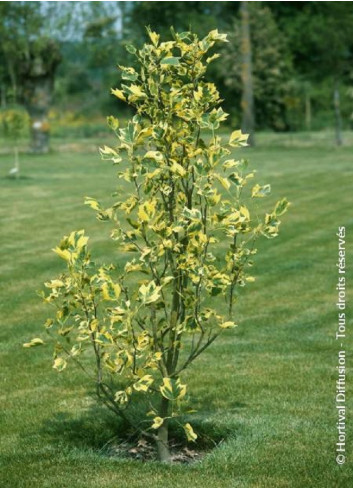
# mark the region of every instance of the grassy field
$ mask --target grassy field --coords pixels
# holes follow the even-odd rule
[[[272,139],[272,146],[266,136],[260,135],[258,148],[246,150],[254,168],[258,169],[260,183],[271,182],[274,198],[285,196],[293,203],[285,219],[280,237],[273,241],[261,240],[254,270],[258,280],[244,291],[240,305],[237,330],[228,333],[199,358],[190,371],[187,379],[197,410],[192,425],[222,443],[196,464],[166,467],[156,462],[143,463],[110,456],[104,450],[104,443],[116,434],[115,420],[92,401],[89,384],[79,371],[72,368],[60,374],[51,369],[51,348],[23,349],[22,343],[42,334],[41,325],[47,316],[47,310],[36,295],[43,283],[61,270],[62,263],[51,251],[64,233],[83,227],[95,243],[96,257],[107,260],[114,246],[107,241],[109,225],[97,222],[91,210],[82,204],[85,195],[103,198],[114,190],[114,168],[100,161],[90,142],[82,142],[79,153],[55,152],[48,156],[22,156],[23,178],[16,180],[5,178],[11,164],[9,155],[0,155],[1,237],[1,330],[1,468],[0,483],[2,487],[351,487],[353,472],[352,383],[348,390],[347,464],[338,467],[335,460],[336,429],[335,388],[338,346],[334,337],[337,323],[336,294],[337,226],[346,225],[348,237],[347,251],[352,257],[353,201],[353,169],[352,146],[335,149],[326,139],[318,141]],[[352,336],[345,345],[352,347]]]

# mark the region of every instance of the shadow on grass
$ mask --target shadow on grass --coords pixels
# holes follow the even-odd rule
[[[120,418],[115,416],[103,407],[98,405],[77,414],[70,412],[62,411],[55,413],[53,417],[45,421],[40,432],[52,442],[64,442],[72,447],[99,450],[101,450],[108,441],[114,438],[128,439],[132,437],[133,433],[128,425]]]
[[[34,178],[30,176],[22,175],[18,175],[20,176],[15,177],[11,175],[6,175],[1,177],[2,180],[5,180],[14,182],[24,180],[33,180]]]
[[[63,411],[57,412],[52,418],[45,420],[40,433],[50,444],[66,444],[69,448],[88,449],[98,452],[104,456],[116,456],[121,457],[132,456],[141,460],[146,459],[156,459],[155,448],[149,444],[147,458],[139,452],[142,437],[123,420],[98,404],[82,412],[76,413]],[[174,453],[180,453],[189,449],[201,456],[209,452],[228,439],[237,437],[241,429],[240,423],[228,423],[226,419],[220,415],[198,412],[197,414],[176,420],[171,420],[169,437],[171,446]],[[187,443],[184,430],[182,425],[188,422],[191,423],[198,437],[195,443]],[[142,413],[134,412],[134,420],[143,419]],[[144,451],[146,445],[142,445]],[[116,447],[124,447],[122,450]]]

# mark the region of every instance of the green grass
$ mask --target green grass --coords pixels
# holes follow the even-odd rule
[[[62,263],[51,251],[64,233],[83,227],[93,239],[96,257],[108,260],[115,246],[107,240],[110,227],[95,220],[93,211],[82,205],[84,195],[103,198],[114,190],[114,168],[102,162],[92,148],[82,153],[61,152],[39,157],[22,155],[23,178],[15,181],[4,178],[11,164],[9,155],[0,155],[1,235],[1,343],[1,463],[0,482],[2,487],[350,487],[353,479],[352,456],[352,386],[348,390],[347,464],[341,467],[335,463],[336,424],[335,385],[338,346],[334,338],[337,314],[335,303],[337,240],[335,234],[339,225],[347,226],[348,238],[347,252],[352,250],[353,164],[352,147],[335,148],[317,139],[308,144],[260,134],[258,148],[246,150],[261,182],[271,182],[274,197],[287,196],[292,203],[289,214],[284,217],[280,237],[273,241],[261,240],[254,270],[258,280],[242,292],[238,313],[239,329],[228,333],[197,360],[189,372],[187,380],[198,411],[192,422],[196,428],[223,442],[200,462],[187,466],[166,467],[156,462],[143,463],[110,457],[101,448],[117,432],[115,419],[95,404],[90,395],[91,387],[79,370],[71,368],[60,375],[51,369],[51,348],[23,349],[22,343],[42,334],[41,326],[48,312],[34,292],[61,269]],[[352,335],[345,345],[352,347]]]

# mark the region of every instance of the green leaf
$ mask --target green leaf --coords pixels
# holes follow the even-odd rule
[[[140,85],[132,84],[130,86],[122,85],[122,88],[127,91],[130,95],[130,97],[133,97],[139,99],[147,97],[146,93],[143,91]]]
[[[114,162],[114,163],[118,163],[122,161],[122,158],[121,158],[116,150],[112,148],[105,145],[103,148],[99,148],[100,153],[102,157],[102,159],[106,160],[110,160]]]
[[[162,153],[159,151],[148,151],[143,157],[143,159],[147,159],[156,161],[158,163],[162,162],[164,158]]]
[[[112,116],[108,116],[107,119],[107,123],[110,128],[115,131],[119,128],[119,121],[116,117]]]
[[[227,39],[227,34],[222,34],[218,32],[218,28],[214,30],[210,31],[207,37],[215,41],[228,42],[229,42]]]
[[[179,63],[180,57],[166,57],[162,59],[160,63],[162,64],[160,65],[168,65],[177,66],[181,63]]]
[[[230,159],[223,162],[222,166],[224,169],[228,169],[236,167],[238,167],[238,166],[240,162],[236,160],[232,159]]]
[[[155,302],[159,300],[161,287],[156,285],[154,281],[152,281],[147,284],[148,285],[144,284],[139,288],[139,295],[142,303],[147,305]]]
[[[252,192],[252,197],[255,198],[261,198],[265,197],[270,194],[271,190],[271,186],[269,184],[262,186],[261,186],[258,184],[257,184],[253,187]]]
[[[190,208],[184,207],[183,211],[182,212],[182,216],[191,220],[201,220],[202,216],[200,210],[196,208],[188,209]]]
[[[106,281],[102,286],[102,293],[103,299],[108,301],[117,300],[119,297],[121,293],[121,288],[119,284],[116,284],[112,282]]]
[[[163,383],[161,387],[160,385],[160,391],[165,398],[171,401],[176,401],[174,400],[180,399],[184,397],[186,393],[186,385],[181,384],[179,379],[165,378],[163,378]]]
[[[215,177],[221,184],[226,190],[229,190],[230,186],[229,180],[227,178],[223,177],[218,174],[215,173],[214,175]]]
[[[127,44],[126,46],[125,44],[125,48],[130,54],[134,54],[138,51],[137,50],[133,45],[129,44]]]
[[[229,141],[229,145],[233,147],[239,147],[248,146],[247,142],[249,135],[247,134],[243,134],[240,129],[232,132]]]
[[[277,202],[276,204],[274,213],[278,216],[280,216],[284,214],[287,210],[290,204],[285,197],[283,199]]]
[[[119,65],[119,67],[122,72],[122,79],[125,80],[132,81],[136,81],[138,78],[138,74],[133,67],[126,67]]]
[[[237,186],[241,186],[243,184],[244,180],[237,172],[232,172],[232,173],[228,175],[228,179],[235,185]]]
[[[128,401],[128,396],[126,392],[124,391],[119,391],[115,393],[114,399],[118,404],[122,406],[126,404]]]

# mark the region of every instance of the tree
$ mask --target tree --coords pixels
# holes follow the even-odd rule
[[[42,20],[38,10],[34,8],[33,2],[9,2],[0,4],[0,56],[2,59],[4,69],[2,72],[2,88],[5,98],[8,90],[12,102],[17,103],[20,95],[18,66],[21,60],[29,57],[29,37],[40,29]],[[6,91],[5,87],[9,88]]]
[[[298,72],[317,86],[329,82],[331,86],[331,108],[334,120],[336,145],[342,144],[342,109],[340,101],[342,83],[348,81],[353,59],[353,43],[352,39],[353,19],[353,6],[351,2],[304,2],[298,5],[288,3],[288,9],[284,11],[284,5],[279,5],[280,2],[271,2],[271,8],[278,18],[289,39],[293,55],[293,60]],[[305,42],[303,42],[303,33],[305,33]]]
[[[22,89],[23,102],[27,109],[31,119],[31,150],[35,153],[47,153],[49,150],[49,127],[48,114],[52,99],[54,79],[54,75],[61,58],[58,45],[55,41],[45,38],[40,39],[30,44],[27,58],[21,61],[20,66],[20,73]]]
[[[36,2],[9,2],[0,6],[1,25],[0,30],[0,56],[5,62],[6,70],[3,74],[2,85],[3,97],[6,98],[7,93],[6,86],[10,87],[10,97],[15,104],[21,102],[26,106],[31,118],[31,132],[32,136],[31,147],[34,152],[47,152],[49,148],[49,126],[47,115],[51,99],[55,71],[61,59],[57,42],[45,35],[45,22],[42,9]]]
[[[2,125],[4,136],[13,143],[14,159],[14,165],[10,172],[10,176],[17,178],[20,176],[20,169],[19,156],[18,143],[19,139],[28,129],[28,115],[26,111],[21,107],[17,106],[11,106],[0,111],[0,121]]]
[[[277,130],[284,130],[287,126],[285,104],[285,98],[291,95],[291,86],[290,81],[294,74],[287,39],[279,29],[269,8],[261,6],[259,2],[250,2],[248,6],[249,14],[249,26],[251,41],[252,80],[254,104],[253,111],[255,116],[251,115],[251,109],[248,116],[250,120],[255,119],[257,127],[266,128],[273,128]],[[230,88],[230,94],[236,106],[241,104],[244,83],[242,79],[245,73],[242,75],[243,68],[242,41],[242,30],[240,18],[235,17],[229,38],[230,42],[224,47],[224,62],[220,64],[220,69],[224,77],[226,86]],[[245,83],[247,90],[252,86]],[[250,108],[252,104],[250,99],[250,104],[245,105]],[[248,71],[250,66],[245,65]]]
[[[254,146],[255,140],[254,132],[255,128],[254,107],[253,82],[252,53],[248,2],[243,0],[241,3],[240,14],[241,12],[241,56],[242,60],[241,65],[242,93],[241,103],[242,113],[242,131],[249,134],[249,143]]]
[[[118,36],[116,24],[119,13],[117,6],[113,4],[114,9],[108,1],[108,6],[103,6],[99,3],[91,2],[90,7],[91,11],[86,14],[87,20],[84,27],[83,37],[84,45],[84,50],[86,57],[86,67],[88,80],[91,86],[90,89],[94,91],[97,97],[101,95],[103,86],[106,86],[108,76],[115,77],[115,73],[111,64],[111,59],[119,59],[122,55],[120,42],[118,42]]]
[[[197,435],[186,418],[189,402],[186,385],[180,376],[224,331],[235,327],[234,308],[237,287],[254,281],[247,271],[256,252],[254,241],[261,235],[271,238],[278,235],[279,218],[286,210],[288,203],[284,198],[261,220],[250,213],[243,200],[247,185],[255,174],[246,170],[247,161],[232,159],[231,149],[246,146],[247,135],[235,130],[226,143],[215,133],[227,116],[219,106],[220,100],[216,87],[204,79],[207,66],[217,55],[208,53],[216,42],[226,42],[226,36],[214,30],[201,40],[192,32],[174,33],[171,41],[161,42],[158,34],[148,29],[150,42],[138,50],[131,45],[126,48],[137,57],[139,70],[121,65],[122,87],[111,90],[114,95],[134,108],[135,116],[121,129],[117,118],[109,117],[109,124],[116,134],[118,142],[114,148],[103,146],[101,156],[121,166],[118,176],[130,188],[125,199],[126,189],[118,189],[119,200],[107,208],[90,196],[85,202],[96,211],[99,220],[114,222],[111,238],[120,246],[124,266],[95,266],[87,249],[88,238],[81,229],[65,237],[54,251],[67,262],[67,272],[45,284],[49,291],[44,300],[57,306],[57,314],[46,322],[46,327],[59,341],[55,348],[54,368],[62,371],[70,360],[78,362],[84,350],[91,348],[94,355],[97,394],[107,406],[156,443],[160,461],[170,462],[169,431],[170,423],[181,423],[188,441],[196,441]],[[135,405],[144,406],[153,420],[136,423],[128,410]],[[252,185],[251,196],[254,201],[270,193],[270,185]],[[37,338],[24,346],[35,346],[43,341]],[[217,302],[217,296],[223,296],[228,306]],[[223,187],[226,197],[219,193]]]
[[[64,112],[75,107],[76,115],[80,111],[80,116],[90,117],[97,114],[105,113],[118,105],[102,88],[116,83],[116,70],[110,61],[126,57],[126,52],[122,45],[122,32],[123,26],[121,2],[74,2],[67,5],[75,7],[68,24],[75,27],[74,33],[70,29],[64,37],[61,28],[56,37],[60,40],[62,56],[62,61],[56,77],[55,92],[55,97],[60,100],[60,110]]]
[[[126,26],[130,32],[130,37],[134,42],[139,42],[143,39],[145,32],[145,25],[150,25],[152,29],[159,29],[160,34],[163,36],[169,35],[171,25],[178,31],[187,31],[190,27],[201,36],[206,35],[211,29],[216,27],[223,30],[229,27],[229,20],[234,14],[234,9],[237,9],[239,2],[226,1],[216,2],[182,1],[177,2],[173,1],[164,1],[161,9],[161,4],[156,1],[149,2],[141,1],[128,2]]]

